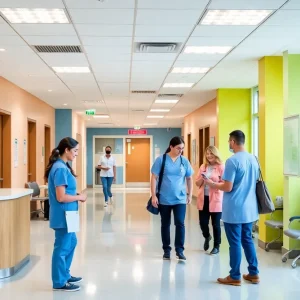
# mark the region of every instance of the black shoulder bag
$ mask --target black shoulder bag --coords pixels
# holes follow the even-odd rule
[[[161,187],[163,176],[165,165],[166,158],[166,154],[164,154],[163,157],[161,169],[159,174],[158,187],[156,197],[157,195],[158,201],[159,199],[160,189]],[[152,205],[152,197],[149,198],[151,199],[149,199],[146,207],[149,212],[153,214],[158,215],[159,213],[159,204],[157,208]]]

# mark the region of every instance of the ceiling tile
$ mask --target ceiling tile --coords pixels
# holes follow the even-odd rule
[[[187,62],[192,61],[199,62],[209,60],[207,61],[213,62],[217,62],[222,59],[225,55],[223,54],[187,54],[183,53],[179,56],[178,61],[185,61]]]
[[[208,2],[208,0],[184,0],[186,1],[178,0],[163,0],[165,1],[159,0],[150,0],[152,1],[146,0],[139,0],[138,3],[138,8],[143,9],[171,9],[169,8],[176,9],[204,9],[205,6]]]
[[[12,24],[12,25],[20,35],[50,35],[65,36],[69,36],[76,35],[76,33],[73,27],[73,25],[69,24]]]
[[[213,0],[209,6],[209,9],[276,9],[280,7],[287,0],[253,0],[249,1],[231,0],[226,1],[222,0]]]
[[[88,46],[114,46],[112,47],[126,46],[131,47],[132,43],[132,37],[101,37],[85,36],[81,36],[81,38],[83,45]]]
[[[251,33],[256,27],[257,26],[211,26],[201,25],[196,27],[192,35],[192,37],[223,37],[221,38],[228,37],[245,37]]]
[[[150,91],[155,90],[155,91],[157,90],[161,87],[162,83],[162,81],[150,81],[148,82],[143,83],[139,82],[131,82],[131,90],[138,90],[140,91],[147,90],[145,91],[152,90]]]
[[[68,8],[73,8],[80,9],[84,8],[103,9],[121,9],[132,8],[132,10],[135,6],[135,0],[121,0],[123,1],[117,0],[112,0],[101,2],[97,1],[77,0],[65,0],[66,4]]]
[[[96,53],[91,54],[90,52],[88,55],[88,57],[93,66],[96,65],[104,63],[110,61],[123,61],[130,62],[131,57],[131,53],[126,53],[116,54],[112,53],[102,54],[100,55]]]
[[[134,18],[134,10],[132,9],[76,9],[70,9],[69,12],[71,16],[73,23],[78,24],[108,24],[113,25],[124,24],[128,25],[129,24],[133,24]]]
[[[113,37],[117,36],[124,37],[131,37],[133,32],[133,25],[113,25],[83,24],[76,24],[76,27],[80,35],[90,36],[101,37]]]
[[[28,8],[47,8],[51,9],[56,8],[65,8],[65,7],[61,0],[53,0],[49,1],[39,0],[26,0],[26,4],[25,7]],[[24,0],[1,0],[0,2],[0,6],[3,8],[23,8],[24,6]]]
[[[39,54],[42,58],[49,66],[54,67],[61,67],[65,66],[66,67],[70,66],[77,67],[84,66],[88,66],[88,63],[83,53],[66,53],[68,54],[62,53],[41,53]],[[84,74],[81,75],[84,76]]]
[[[26,35],[22,37],[25,39],[28,44],[33,45],[80,45],[80,42],[77,36],[39,36],[37,35],[27,36]]]
[[[27,46],[26,42],[24,42],[24,40],[18,36],[2,36],[0,39],[0,48],[7,46]]]
[[[264,23],[264,25],[279,26],[300,26],[300,10],[279,10]]]
[[[130,61],[102,61],[104,62],[93,63],[93,65],[92,66],[95,73],[105,74],[106,72],[112,74],[114,74],[116,69],[122,73],[127,72],[129,73],[130,71]]]
[[[212,67],[219,61],[217,60],[204,60],[200,61],[194,60],[196,61],[190,60],[177,60],[174,65],[174,67]]]
[[[187,38],[186,36],[178,37],[177,36],[171,37],[151,37],[135,36],[134,41],[135,42],[152,43],[184,43]]]
[[[166,38],[175,37],[188,36],[191,32],[193,28],[193,25],[187,26],[160,26],[156,25],[152,26],[148,25],[136,25],[135,31],[135,35],[136,37],[140,36],[145,37],[168,37]]]
[[[300,2],[297,0],[291,0],[282,8],[285,9],[300,9]]]
[[[169,53],[134,53],[133,56],[133,61],[174,61],[175,57],[176,59],[177,54]]]
[[[95,73],[95,76],[97,80],[100,84],[103,83],[111,83],[116,82],[120,83],[129,82],[129,72],[119,72],[121,71],[115,72],[113,71],[109,72],[105,72],[105,71],[101,73]]]
[[[112,46],[86,46],[84,47],[88,55],[95,56],[117,56],[121,54],[130,54],[131,56],[131,45],[129,46],[120,46],[116,47]]]
[[[3,21],[3,23],[1,23],[2,18],[0,16],[0,36],[3,35],[11,35],[13,36],[18,34],[8,25],[8,24]]]
[[[198,10],[154,10],[147,10],[139,9],[137,13],[137,17],[136,22],[137,25],[177,25],[175,26],[184,25],[195,25],[200,17],[202,12]]]
[[[235,37],[191,37],[186,44],[188,46],[235,46],[240,43],[243,39],[243,37],[239,37],[237,36]]]
[[[174,83],[177,82],[191,82],[195,83],[199,81],[205,74],[174,74],[170,73],[167,77],[165,81],[166,82]]]

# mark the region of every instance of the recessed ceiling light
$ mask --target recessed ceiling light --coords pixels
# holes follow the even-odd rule
[[[161,116],[157,115],[159,116],[151,115],[146,117],[149,118],[160,118],[158,119],[163,118],[165,117],[163,116]]]
[[[209,69],[209,68],[192,67],[185,67],[181,68],[177,67],[174,67],[172,71],[172,73],[181,73],[185,74],[188,73],[194,74],[207,73]]]
[[[69,104],[65,103],[62,105],[66,106]]]
[[[0,52],[3,52],[7,50],[3,48],[0,48]]]
[[[272,10],[208,10],[205,16],[200,23],[202,25],[257,25],[262,22],[265,18],[271,14]]]
[[[109,115],[95,115],[92,117],[97,118],[109,118]]]
[[[49,88],[48,92],[52,92],[51,88],[50,90]]]
[[[184,53],[189,54],[225,54],[231,50],[233,48],[230,46],[187,46],[184,51]]]
[[[33,9],[23,8],[0,8],[0,11],[5,18],[11,23],[41,23],[48,24],[57,23],[61,24],[70,23],[65,12],[63,9],[51,9],[37,8]]]
[[[172,99],[159,99],[155,100],[155,103],[160,104],[174,104],[178,102],[180,100]]]
[[[171,110],[169,109],[152,109],[149,111],[154,112],[168,112]]]
[[[165,83],[163,86],[163,87],[168,88],[189,88],[193,86],[195,84],[193,83]]]
[[[89,67],[52,67],[55,72],[58,73],[90,73],[90,71]]]

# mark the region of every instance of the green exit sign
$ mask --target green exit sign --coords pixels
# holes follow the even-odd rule
[[[91,110],[87,110],[85,111],[86,115],[95,115],[96,110],[94,109],[89,109]]]

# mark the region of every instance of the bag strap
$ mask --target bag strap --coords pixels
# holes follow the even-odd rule
[[[163,157],[161,169],[159,174],[158,187],[158,195],[160,192],[160,190],[162,182],[165,165],[166,157],[167,154],[164,154]]]
[[[262,172],[261,171],[261,167],[258,159],[257,156],[254,155],[258,164],[259,168],[259,177],[260,175],[259,180],[264,181],[263,178]]]

